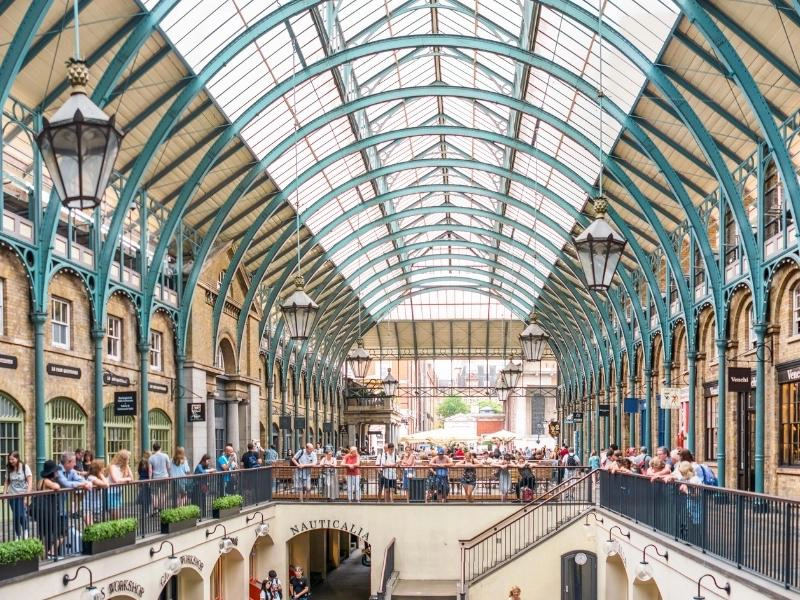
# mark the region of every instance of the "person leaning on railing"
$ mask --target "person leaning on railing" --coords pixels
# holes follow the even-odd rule
[[[4,491],[6,495],[20,495],[30,493],[33,489],[31,470],[28,465],[21,461],[19,452],[15,450],[8,454],[6,466],[7,471]],[[9,503],[13,516],[14,532],[17,539],[28,537],[29,524],[25,497],[9,498]]]
[[[109,479],[111,486],[108,492],[107,503],[111,518],[114,519],[118,518],[122,504],[122,488],[117,486],[121,484],[129,483],[133,481],[133,474],[130,467],[130,451],[126,449],[122,449],[114,455],[109,468]]]

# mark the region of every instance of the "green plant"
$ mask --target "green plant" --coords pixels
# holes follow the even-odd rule
[[[31,538],[0,543],[0,565],[8,565],[15,564],[19,562],[37,559],[43,554],[44,550],[43,542],[36,538]]]
[[[471,411],[469,406],[460,395],[451,395],[444,398],[437,408],[437,412],[440,417],[444,419],[459,414],[467,414]]]
[[[82,539],[86,542],[95,542],[123,537],[128,534],[136,530],[138,521],[134,518],[126,518],[96,523],[87,527],[84,531]]]
[[[193,519],[198,519],[200,516],[200,507],[192,504],[181,507],[165,509],[160,512],[160,517],[161,523],[166,524],[173,523]]]
[[[242,506],[244,501],[242,495],[230,495],[220,497],[214,500],[212,504],[212,509],[217,510],[223,510]]]

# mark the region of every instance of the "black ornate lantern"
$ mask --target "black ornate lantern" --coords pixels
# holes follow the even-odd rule
[[[607,291],[611,284],[613,276],[624,251],[627,241],[606,219],[606,214],[608,202],[604,196],[600,196],[595,199],[594,205],[596,216],[595,220],[574,239],[574,245],[585,275],[588,289],[594,291]]]
[[[44,162],[63,205],[70,209],[94,209],[102,202],[124,135],[115,125],[114,117],[109,117],[87,97],[88,69],[84,61],[72,58],[68,62],[68,78],[72,88],[71,96],[49,121],[45,118],[43,128],[37,137],[37,143]]]
[[[529,361],[540,361],[543,353],[544,347],[549,339],[549,336],[539,324],[535,313],[530,316],[532,317],[528,325],[519,336],[523,352],[524,360]]]
[[[391,368],[387,369],[387,373],[386,377],[382,380],[384,395],[388,397],[394,397],[397,391],[399,383],[397,379],[393,376],[391,372]]]
[[[498,399],[501,403],[505,403],[507,401],[511,391],[511,386],[510,388],[502,375],[498,375],[495,385],[496,392]]]
[[[286,323],[290,338],[299,341],[303,341],[309,338],[312,330],[319,307],[304,291],[304,280],[301,274],[294,279],[295,289],[291,295],[289,295],[281,306],[281,310]]]
[[[500,371],[500,376],[510,391],[516,388],[521,377],[523,369],[521,364],[514,363],[513,360],[509,360],[508,364]]]
[[[348,355],[347,362],[356,379],[364,379],[372,359],[369,353],[364,347],[364,343],[362,338],[358,338],[357,342],[357,348],[352,350]]]

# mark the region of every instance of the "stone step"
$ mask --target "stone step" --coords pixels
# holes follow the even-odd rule
[[[399,579],[392,589],[391,596],[392,600],[403,600],[438,599],[456,600],[458,597],[458,580],[419,580]]]

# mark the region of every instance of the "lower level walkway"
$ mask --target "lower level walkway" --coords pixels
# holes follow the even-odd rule
[[[360,550],[356,550],[335,569],[329,573],[325,581],[312,589],[312,596],[314,600],[368,600],[370,593],[370,568],[362,565],[361,560],[362,554]]]

